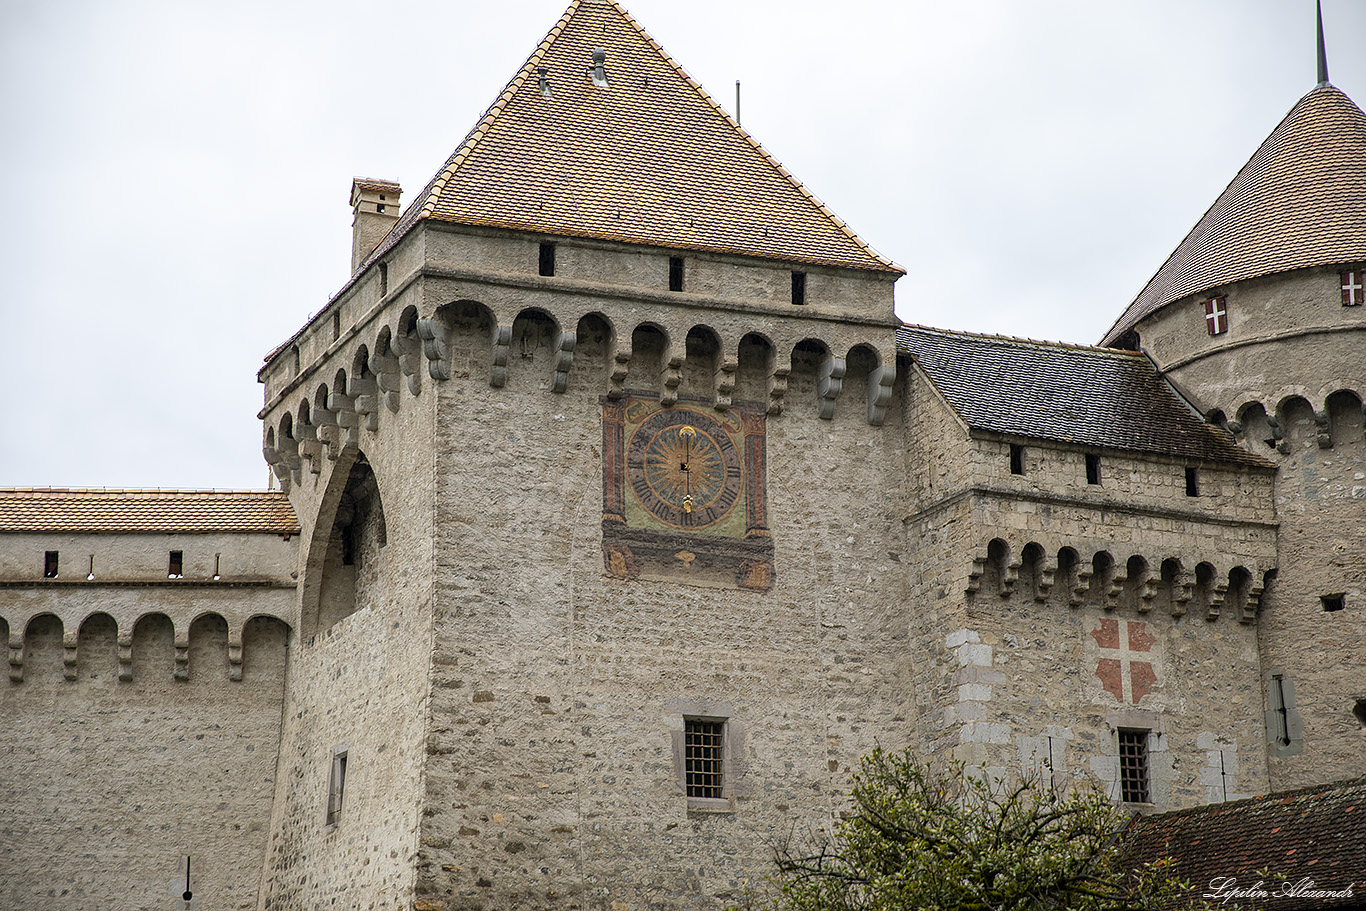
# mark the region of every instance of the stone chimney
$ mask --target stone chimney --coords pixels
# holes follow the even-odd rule
[[[353,179],[350,201],[354,211],[353,226],[353,241],[351,266],[352,274],[378,245],[398,219],[400,212],[399,204],[401,192],[399,184],[389,181],[357,177]]]

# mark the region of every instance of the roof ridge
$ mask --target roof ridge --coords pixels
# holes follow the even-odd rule
[[[835,213],[820,199],[812,193],[721,106],[687,70],[616,0],[604,0],[607,4],[615,8],[632,28],[657,51],[662,58],[723,120],[731,128],[779,174],[791,183],[795,189],[835,223],[836,227],[848,238],[876,260],[905,274],[905,270],[878,252],[849,227],[847,223]],[[576,5],[582,0],[574,0]]]
[[[1090,345],[1054,340],[1036,339],[1027,337],[941,328],[906,322],[902,322],[898,328],[918,330],[992,340],[1044,346],[1069,350],[1083,351],[1093,353],[1118,355],[1128,358],[1141,357],[1141,352],[1098,345]]]

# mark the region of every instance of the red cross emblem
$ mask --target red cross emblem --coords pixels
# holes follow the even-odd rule
[[[1205,318],[1209,335],[1214,336],[1225,333],[1228,327],[1227,312],[1224,295],[1204,301]]]
[[[1341,279],[1342,305],[1347,306],[1360,306],[1363,302],[1363,273],[1357,269],[1340,273]]]
[[[1121,703],[1138,704],[1142,698],[1151,692],[1157,678],[1152,661],[1140,660],[1140,656],[1149,656],[1156,638],[1147,632],[1145,622],[1102,618],[1099,628],[1090,632],[1103,656],[1098,659],[1096,675],[1105,690],[1110,693]]]

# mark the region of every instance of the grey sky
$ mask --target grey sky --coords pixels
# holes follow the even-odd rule
[[[349,180],[358,175],[399,180],[408,203],[556,20],[568,0],[524,0],[514,7],[470,2],[257,2],[0,0],[0,96],[6,128],[0,154],[10,199],[0,244],[6,290],[0,302],[12,403],[0,435],[0,486],[252,487],[265,485],[255,375],[264,354],[287,337],[343,283],[350,259]],[[1094,343],[1294,102],[1314,85],[1313,0],[1002,0],[815,3],[634,0],[626,8],[730,111],[741,79],[745,128],[866,240],[910,271],[897,285],[898,315],[929,325]],[[1324,0],[1332,82],[1366,105],[1366,2]]]

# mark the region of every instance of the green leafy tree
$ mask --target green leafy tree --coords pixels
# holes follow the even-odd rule
[[[1061,795],[1034,778],[1006,784],[951,764],[938,771],[918,762],[909,752],[895,753],[878,749],[865,757],[853,780],[851,813],[837,825],[832,839],[803,850],[787,845],[777,851],[777,871],[769,897],[753,903],[787,911],[1033,911],[1037,909],[1094,909],[1108,911],[1210,907],[1188,892],[1189,887],[1164,875],[1164,862],[1131,870],[1123,864],[1118,839],[1128,818],[1099,793],[1078,789]]]

